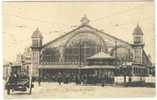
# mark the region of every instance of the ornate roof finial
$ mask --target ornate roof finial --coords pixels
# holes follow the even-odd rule
[[[85,14],[80,21],[82,24],[83,25],[87,25],[90,21],[86,16]]]

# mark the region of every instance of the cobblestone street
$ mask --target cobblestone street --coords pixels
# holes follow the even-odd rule
[[[32,98],[96,98],[113,97],[148,97],[155,96],[155,88],[150,88],[142,87],[136,88],[138,87],[129,87],[127,88],[121,87],[103,86],[105,87],[99,86],[83,86],[77,85],[73,83],[70,84],[66,84],[58,85],[58,83],[41,83],[41,87],[40,85],[39,87],[37,83],[35,83],[35,87],[33,88],[31,96],[26,93],[16,92],[10,94],[12,95],[7,95],[6,91],[5,90],[4,98],[7,99],[15,99]]]

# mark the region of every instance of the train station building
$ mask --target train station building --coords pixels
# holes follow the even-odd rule
[[[61,73],[64,78],[70,77],[70,81],[74,81],[78,76],[82,80],[88,82],[87,78],[92,80],[96,79],[98,81],[107,80],[109,83],[114,81],[114,77],[122,75],[125,76],[143,76],[147,75],[147,67],[151,66],[151,62],[148,57],[144,50],[143,33],[141,28],[139,25],[135,26],[135,30],[129,30],[134,32],[132,32],[133,43],[129,43],[109,34],[90,26],[90,21],[86,16],[82,17],[80,26],[72,30],[69,30],[69,32],[62,36],[45,44],[42,43],[43,37],[38,27],[33,33],[32,36],[32,47],[31,45],[32,53],[31,60],[33,71],[33,76],[40,78],[44,81],[56,81],[56,77]]]

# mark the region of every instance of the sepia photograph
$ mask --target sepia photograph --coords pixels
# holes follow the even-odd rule
[[[15,99],[13,100],[21,99],[40,99],[69,98],[113,98],[154,97],[156,96],[155,67],[155,15],[154,0],[112,0],[96,1],[92,0],[82,1],[69,1],[67,0],[63,1],[59,0],[55,1],[38,1],[2,1],[2,17],[3,55],[3,90],[4,99],[6,100]]]

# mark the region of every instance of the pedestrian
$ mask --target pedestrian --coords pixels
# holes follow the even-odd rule
[[[58,74],[58,78],[57,78],[59,85],[61,85],[62,79],[62,73],[60,71]]]

